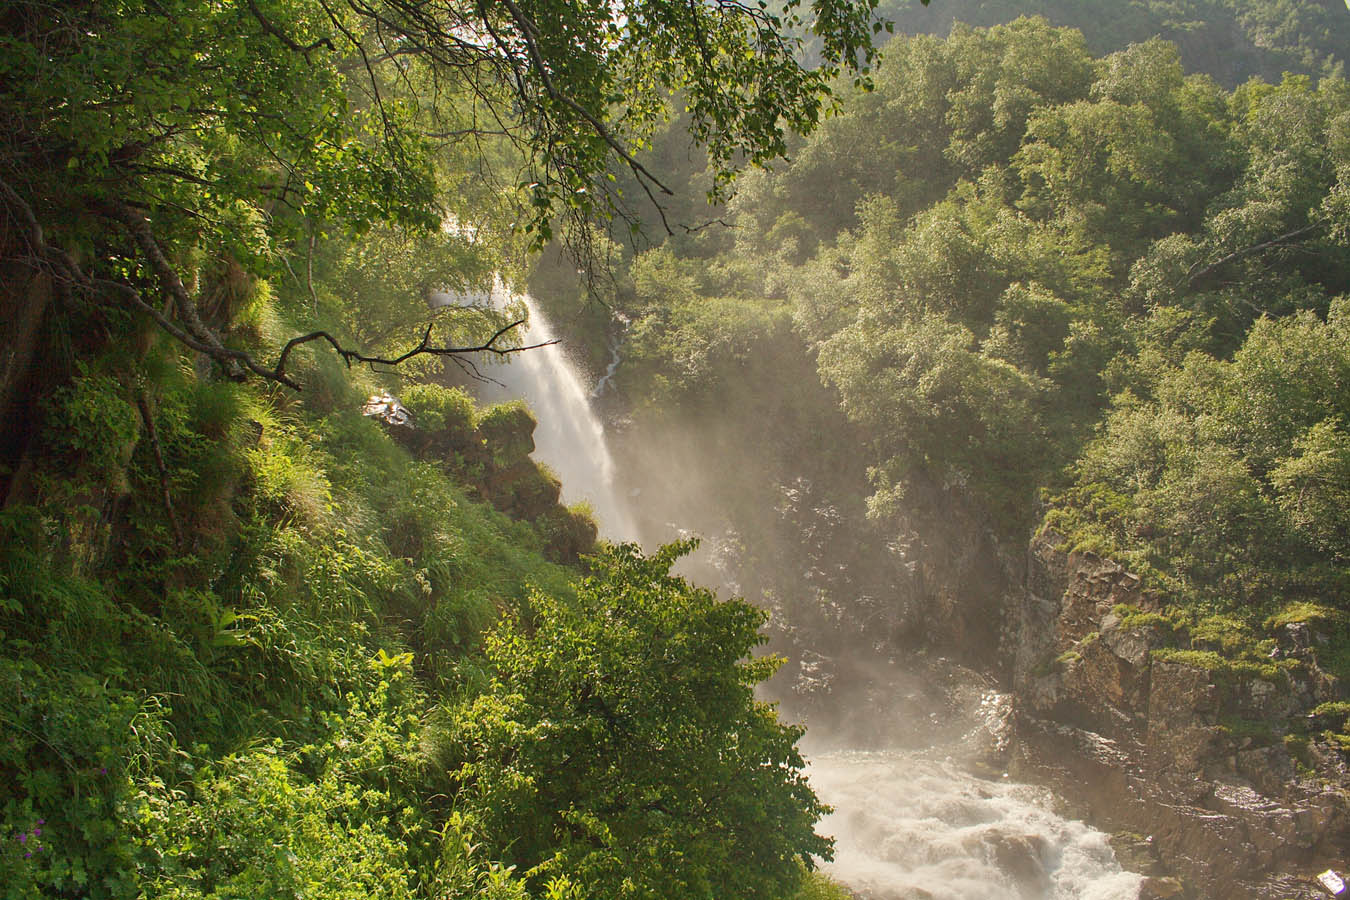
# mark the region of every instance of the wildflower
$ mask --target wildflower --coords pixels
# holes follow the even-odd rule
[[[19,834],[19,842],[22,844],[26,844],[29,836],[27,833]]]

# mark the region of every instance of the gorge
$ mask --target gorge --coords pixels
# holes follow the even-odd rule
[[[1344,74],[1350,10],[1334,0],[811,0],[804,2],[345,0],[8,0],[0,20],[0,900],[881,900],[982,897],[1291,900],[1335,895],[1350,849],[1350,88]]]

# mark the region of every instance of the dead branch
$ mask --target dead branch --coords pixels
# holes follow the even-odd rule
[[[397,357],[390,358],[371,356],[343,346],[330,332],[319,330],[292,338],[284,346],[274,370],[279,375],[283,373],[290,353],[299,346],[318,340],[328,343],[349,367],[354,363],[395,367],[418,355],[452,356],[484,352],[504,356],[514,353],[541,348],[558,343],[556,339],[518,347],[498,347],[498,342],[512,330],[525,323],[526,319],[519,319],[500,328],[484,342],[476,346],[456,347],[435,347],[431,345],[432,326],[429,325],[420,343]]]
[[[1323,223],[1317,222],[1257,244],[1246,247],[1231,253],[1195,271],[1198,262],[1188,274],[1187,286],[1192,287],[1225,266],[1240,259],[1259,253],[1271,248],[1298,240],[1311,234],[1322,227]]]

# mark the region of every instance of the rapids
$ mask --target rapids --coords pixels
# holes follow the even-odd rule
[[[1027,785],[976,778],[938,750],[837,751],[812,756],[808,776],[821,799],[836,808],[817,828],[836,839],[835,860],[824,869],[867,900],[1130,900],[1138,896],[1141,876],[1121,870],[1104,833],[1052,812],[1049,793]]]

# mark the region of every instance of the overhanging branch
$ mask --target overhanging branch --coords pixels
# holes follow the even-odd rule
[[[57,245],[48,242],[31,206],[6,182],[0,178],[0,194],[24,227],[23,235],[33,252],[32,266],[49,272],[55,280],[92,294],[100,290],[119,295],[179,343],[220,363],[233,380],[243,380],[250,373],[298,391],[303,388],[286,371],[293,350],[312,341],[325,341],[350,366],[355,363],[395,366],[421,355],[457,358],[485,352],[501,356],[556,344],[556,339],[516,347],[502,346],[501,341],[527,320],[521,318],[502,326],[483,342],[473,346],[433,346],[430,324],[419,343],[396,357],[373,356],[344,346],[329,331],[319,330],[291,338],[283,347],[274,367],[259,364],[249,352],[224,346],[217,334],[202,321],[179,276],[164,256],[147,219],[126,204],[114,203],[108,208],[122,220],[154,270],[166,292],[170,294],[184,326],[180,326],[143,297],[133,285],[87,274],[69,253]]]

